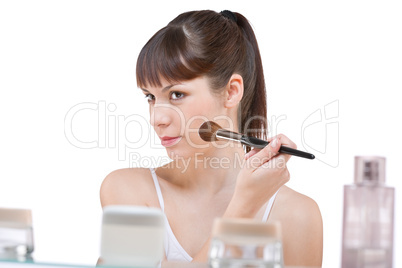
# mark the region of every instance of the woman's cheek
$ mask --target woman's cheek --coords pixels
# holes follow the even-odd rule
[[[200,138],[199,133],[199,127],[208,119],[204,116],[197,115],[194,115],[187,117],[186,122],[185,133],[186,131],[186,139],[189,144],[195,146],[196,146],[204,144],[206,143]]]

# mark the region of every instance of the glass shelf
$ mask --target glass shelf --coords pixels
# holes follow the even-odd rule
[[[40,262],[36,262],[28,259],[24,260],[11,259],[1,258],[0,256],[0,268],[30,268],[28,267],[37,268],[96,268],[128,268],[126,267],[120,267],[112,266],[114,267],[90,265],[68,264]],[[210,266],[205,263],[176,263],[172,262],[172,263],[168,262],[163,264],[161,268],[209,268]],[[286,266],[283,268],[313,268],[311,267],[302,267]],[[146,268],[144,267],[130,267],[133,268]]]

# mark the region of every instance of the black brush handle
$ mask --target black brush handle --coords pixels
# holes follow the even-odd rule
[[[265,147],[269,144],[269,142],[264,140],[249,136],[245,136],[243,135],[241,139],[242,144],[261,149]],[[302,151],[301,151],[284,146],[281,146],[279,150],[280,153],[285,153],[291,155],[300,157],[308,159],[314,159],[315,157],[313,154]]]

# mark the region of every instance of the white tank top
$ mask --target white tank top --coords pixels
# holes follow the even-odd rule
[[[165,231],[166,236],[164,242],[165,255],[168,261],[180,261],[191,262],[193,258],[188,254],[180,244],[174,234],[172,230],[168,221],[167,217],[165,215],[166,227],[166,233]],[[162,194],[158,180],[154,168],[150,168],[153,179],[155,186],[159,202],[161,209],[164,213],[164,203]],[[273,203],[278,192],[276,192],[270,199],[266,208],[264,215],[262,219],[263,222],[267,221],[270,212],[273,205]]]

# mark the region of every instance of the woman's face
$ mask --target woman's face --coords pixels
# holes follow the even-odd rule
[[[213,93],[210,88],[208,78],[204,77],[200,77],[195,79],[187,81],[170,83],[163,80],[161,87],[150,87],[141,89],[149,102],[150,121],[156,133],[161,140],[162,145],[166,148],[168,154],[171,158],[179,156],[185,158],[193,156],[197,153],[213,150],[212,144],[204,141],[199,137],[198,130],[202,123],[209,120],[215,121],[222,126],[231,126],[232,120],[227,115],[227,110],[224,106],[222,98]]]

